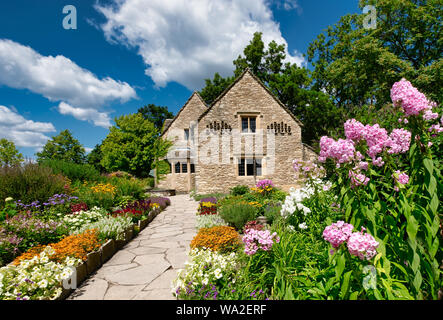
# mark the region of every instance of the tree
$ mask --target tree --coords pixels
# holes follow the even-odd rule
[[[42,151],[36,154],[38,162],[40,162],[43,160],[61,160],[78,164],[85,163],[86,159],[85,150],[78,140],[73,137],[70,131],[66,129],[56,136],[47,142]]]
[[[280,101],[288,107],[290,111],[304,123],[303,132],[303,141],[311,144],[323,135],[327,134],[337,126],[342,119],[342,110],[334,105],[329,96],[320,91],[311,89],[312,82],[309,70],[290,63],[285,63],[285,45],[271,41],[266,48],[262,40],[262,33],[256,32],[250,42],[239,56],[233,63],[235,67],[234,73],[235,77],[239,76],[248,68],[259,78]],[[206,102],[210,103],[234,81],[234,77],[223,78],[216,72],[213,82],[207,78],[206,83],[200,94]]]
[[[440,0],[361,0],[360,8],[373,4],[376,9],[377,25],[375,29],[363,28],[363,22],[367,19],[366,14],[345,15],[334,25],[329,27],[310,44],[308,51],[308,59],[314,67],[313,75],[314,83],[313,89],[326,91],[334,100],[336,104],[348,110],[361,107],[366,104],[374,104],[379,108],[390,101],[390,89],[393,83],[405,77],[436,102],[441,102],[443,95],[443,80],[441,72],[443,65],[443,59],[441,55],[443,51],[443,33],[441,19],[443,12]]]
[[[160,132],[161,132],[163,124],[166,119],[171,119],[175,116],[170,112],[166,106],[157,106],[153,104],[149,104],[139,109],[138,108],[138,113],[142,114],[143,118],[147,120],[151,121]]]
[[[212,103],[234,80],[236,78],[232,77],[223,78],[219,73],[215,73],[213,80],[209,79],[205,79],[206,86],[205,84],[205,86],[199,93],[202,98],[208,105]]]
[[[24,161],[23,160],[23,155],[17,150],[15,145],[14,142],[8,140],[4,138],[0,139],[0,166],[11,166],[19,164]]]
[[[101,161],[103,157],[103,154],[101,150],[101,143],[96,145],[95,146],[91,152],[87,155],[87,163],[93,166],[98,170],[101,172],[105,172],[105,168],[101,165]]]
[[[162,156],[163,145],[159,136],[159,129],[150,121],[146,119],[139,113],[125,115],[115,119],[116,125],[110,128],[110,133],[103,141],[100,149],[103,155],[101,163],[106,170],[111,171],[123,170],[139,177],[144,177],[148,176],[153,164],[158,158]]]

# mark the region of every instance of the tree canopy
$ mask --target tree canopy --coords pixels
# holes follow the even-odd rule
[[[159,136],[159,129],[150,121],[146,119],[139,113],[124,115],[115,119],[116,125],[110,128],[108,136],[104,139],[100,148],[102,154],[101,165],[108,171],[115,171],[120,170],[125,171],[140,177],[147,177],[156,160],[164,154],[165,142]]]
[[[39,162],[43,160],[61,160],[78,164],[86,162],[85,150],[78,140],[73,137],[70,131],[67,129],[50,139],[43,148],[41,152],[36,153],[37,159]]]
[[[443,33],[441,19],[443,12],[443,7],[440,0],[362,0],[359,5],[362,9],[367,5],[373,5],[376,10],[376,28],[372,29],[362,26],[367,14],[350,14],[343,16],[335,25],[330,26],[311,43],[308,50],[308,58],[314,69],[312,75],[314,82],[313,89],[327,92],[338,106],[348,109],[358,108],[366,104],[373,104],[379,107],[390,102],[390,89],[393,83],[404,77],[435,101],[440,102],[443,96],[443,80],[441,72],[443,65]]]
[[[286,57],[285,50],[285,45],[271,41],[266,48],[262,40],[262,33],[256,32],[249,44],[245,47],[243,54],[233,61],[235,68],[233,77],[222,78],[217,72],[212,80],[206,79],[206,86],[201,90],[200,94],[207,103],[210,103],[233,82],[236,77],[240,76],[245,69],[249,68],[270,90],[279,100],[289,108],[291,112],[299,118],[305,125],[303,129],[303,141],[310,143],[319,139],[322,135],[327,134],[330,129],[334,128],[337,121],[342,118],[341,109],[335,107],[328,95],[322,92],[310,89],[311,80],[309,71],[305,68],[292,64],[284,62]]]
[[[166,119],[171,119],[175,116],[170,112],[166,106],[158,106],[154,104],[149,104],[139,109],[138,108],[138,113],[140,113],[144,118],[145,119],[151,121],[157,129],[161,132],[163,124]]]
[[[17,149],[13,141],[10,141],[4,138],[3,138],[1,139],[0,140],[0,166],[11,166],[19,164],[24,161],[23,160],[23,156]]]

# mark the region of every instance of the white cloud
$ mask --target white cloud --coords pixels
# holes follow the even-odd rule
[[[298,3],[298,0],[277,0],[277,5],[280,9],[281,6],[283,9],[288,11],[298,9],[296,10],[301,10],[301,8]]]
[[[42,147],[46,142],[50,138],[43,133],[53,132],[56,131],[52,123],[44,122],[36,122],[31,120],[27,120],[15,111],[7,107],[0,105],[0,138],[5,138],[14,142],[17,147],[32,147],[38,149]]]
[[[97,126],[108,128],[111,126],[109,115],[107,113],[99,112],[97,110],[90,108],[76,108],[64,102],[61,102],[58,107],[59,112],[64,115],[71,115],[77,119],[80,120],[93,122]]]
[[[124,103],[132,98],[136,98],[136,92],[128,83],[115,80],[109,77],[99,79],[91,72],[80,67],[69,59],[63,56],[43,56],[31,48],[7,39],[0,39],[0,83],[16,89],[26,89],[43,96],[52,101],[63,101],[78,109],[100,109],[107,104],[113,101],[118,100]],[[81,120],[95,120],[90,118],[85,119],[83,115]],[[103,123],[102,119],[97,123]]]
[[[174,81],[184,85],[192,90],[202,88],[205,78],[212,78],[214,73],[218,72],[224,76],[232,75],[233,66],[232,62],[242,51],[252,38],[254,32],[258,31],[263,33],[263,39],[266,44],[272,40],[287,45],[286,40],[282,36],[277,22],[273,20],[273,15],[267,0],[128,0],[116,0],[110,5],[96,5],[97,10],[103,14],[107,20],[102,26],[102,30],[109,41],[121,43],[130,47],[135,47],[147,66],[145,73],[152,78],[157,86],[162,87],[169,82]],[[301,65],[306,62],[300,54],[287,54],[287,61]]]

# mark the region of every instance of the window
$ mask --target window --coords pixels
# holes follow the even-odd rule
[[[256,131],[256,117],[242,117],[241,120],[242,132],[245,133],[255,133]]]
[[[195,173],[195,164],[191,163],[190,166],[191,173]]]
[[[187,169],[187,163],[182,163],[182,173],[187,173],[188,169],[187,171],[188,167]]]
[[[190,133],[189,129],[184,129],[184,139],[187,141],[189,141]]]
[[[180,173],[180,162],[176,162],[178,163],[175,163],[175,173]]]
[[[249,158],[242,158],[238,160],[238,175],[241,176],[261,176],[262,174],[262,163],[261,159]]]

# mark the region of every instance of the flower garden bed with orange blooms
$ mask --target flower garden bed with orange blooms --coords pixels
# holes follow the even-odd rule
[[[191,248],[205,248],[221,252],[228,252],[236,250],[241,244],[238,233],[233,227],[223,226],[216,226],[209,228],[204,228],[200,229],[198,233],[191,242]]]
[[[74,234],[63,238],[60,242],[49,244],[50,247],[55,250],[55,254],[51,255],[51,260],[60,263],[64,261],[68,257],[72,257],[86,261],[87,255],[89,253],[100,248],[101,244],[98,238],[96,230],[88,230],[81,234]],[[20,256],[16,258],[13,262],[14,265],[19,265],[22,260],[29,260],[38,255],[47,247],[45,246],[37,246],[32,248]]]

